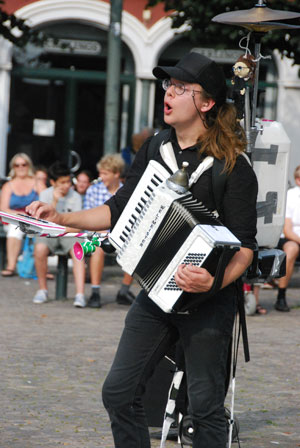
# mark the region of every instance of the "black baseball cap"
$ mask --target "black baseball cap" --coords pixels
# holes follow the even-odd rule
[[[172,77],[181,81],[192,83],[197,83],[201,85],[207,93],[209,93],[219,106],[226,101],[226,80],[222,69],[216,62],[197,52],[190,52],[181,58],[175,66],[158,66],[153,69],[153,75],[159,79],[171,78]]]

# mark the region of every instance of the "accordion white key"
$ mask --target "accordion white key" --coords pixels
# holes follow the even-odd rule
[[[214,213],[210,211],[200,202],[193,198],[190,192],[180,194],[170,189],[166,182],[170,175],[158,162],[151,160],[149,164],[115,226],[109,236],[109,240],[117,251],[117,261],[124,271],[135,277],[139,283],[147,292],[150,298],[165,312],[178,312],[186,303],[188,294],[183,292],[175,283],[174,276],[178,266],[182,263],[205,267],[214,275],[221,254],[225,248],[231,253],[230,258],[240,246],[240,241],[224,226],[217,219]]]

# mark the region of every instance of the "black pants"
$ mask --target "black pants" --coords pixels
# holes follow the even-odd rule
[[[103,387],[103,402],[109,414],[116,448],[150,448],[150,442],[149,433],[141,398],[143,394],[147,380],[158,362],[180,336],[184,353],[188,387],[189,411],[193,419],[194,429],[193,448],[225,448],[227,440],[226,424],[224,417],[224,407],[226,367],[230,335],[213,328],[199,328],[197,313],[189,315],[179,315],[167,314],[160,311],[152,312],[137,301],[130,308],[125,321],[125,326],[114,361]]]

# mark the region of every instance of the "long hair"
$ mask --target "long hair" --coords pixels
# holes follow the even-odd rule
[[[33,164],[29,156],[25,153],[18,153],[14,155],[10,161],[9,166],[10,171],[9,172],[8,176],[12,179],[16,177],[16,172],[14,166],[17,158],[21,158],[27,163],[28,169],[28,175],[29,177],[33,177],[34,175],[34,169]]]
[[[215,104],[212,109],[207,112],[204,119],[205,120],[206,132],[199,138],[198,142],[200,145],[200,153],[204,153],[219,159],[225,159],[225,170],[230,173],[235,165],[236,159],[239,154],[245,151],[246,145],[246,140],[245,133],[238,120],[235,106],[226,102],[220,105]],[[212,97],[211,95],[204,91],[202,93],[204,99],[208,99]]]

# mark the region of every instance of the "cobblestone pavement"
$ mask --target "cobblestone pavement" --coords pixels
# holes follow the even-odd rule
[[[1,384],[0,448],[54,448],[58,447],[81,448],[107,448],[114,447],[107,415],[101,402],[101,387],[112,360],[128,308],[115,304],[115,298],[121,279],[121,273],[118,267],[107,267],[105,273],[102,287],[103,307],[99,310],[73,308],[74,285],[71,274],[68,289],[69,298],[64,301],[51,301],[43,305],[34,305],[31,300],[38,286],[35,280],[26,281],[17,277],[1,279],[0,298]],[[251,363],[244,364],[242,348],[240,349],[237,376],[235,408],[240,426],[240,447],[255,448],[266,448],[278,446],[284,448],[300,447],[300,380],[300,276],[296,273],[287,298],[292,308],[291,313],[279,313],[273,309],[276,290],[261,290],[261,303],[269,310],[266,316],[247,317],[251,357]],[[167,448],[177,448],[177,442],[168,440]],[[49,285],[50,297],[54,296],[54,280]],[[152,447],[159,447],[159,439],[152,437]],[[132,290],[137,293],[139,287],[134,283]],[[88,283],[85,292],[89,293]]]

